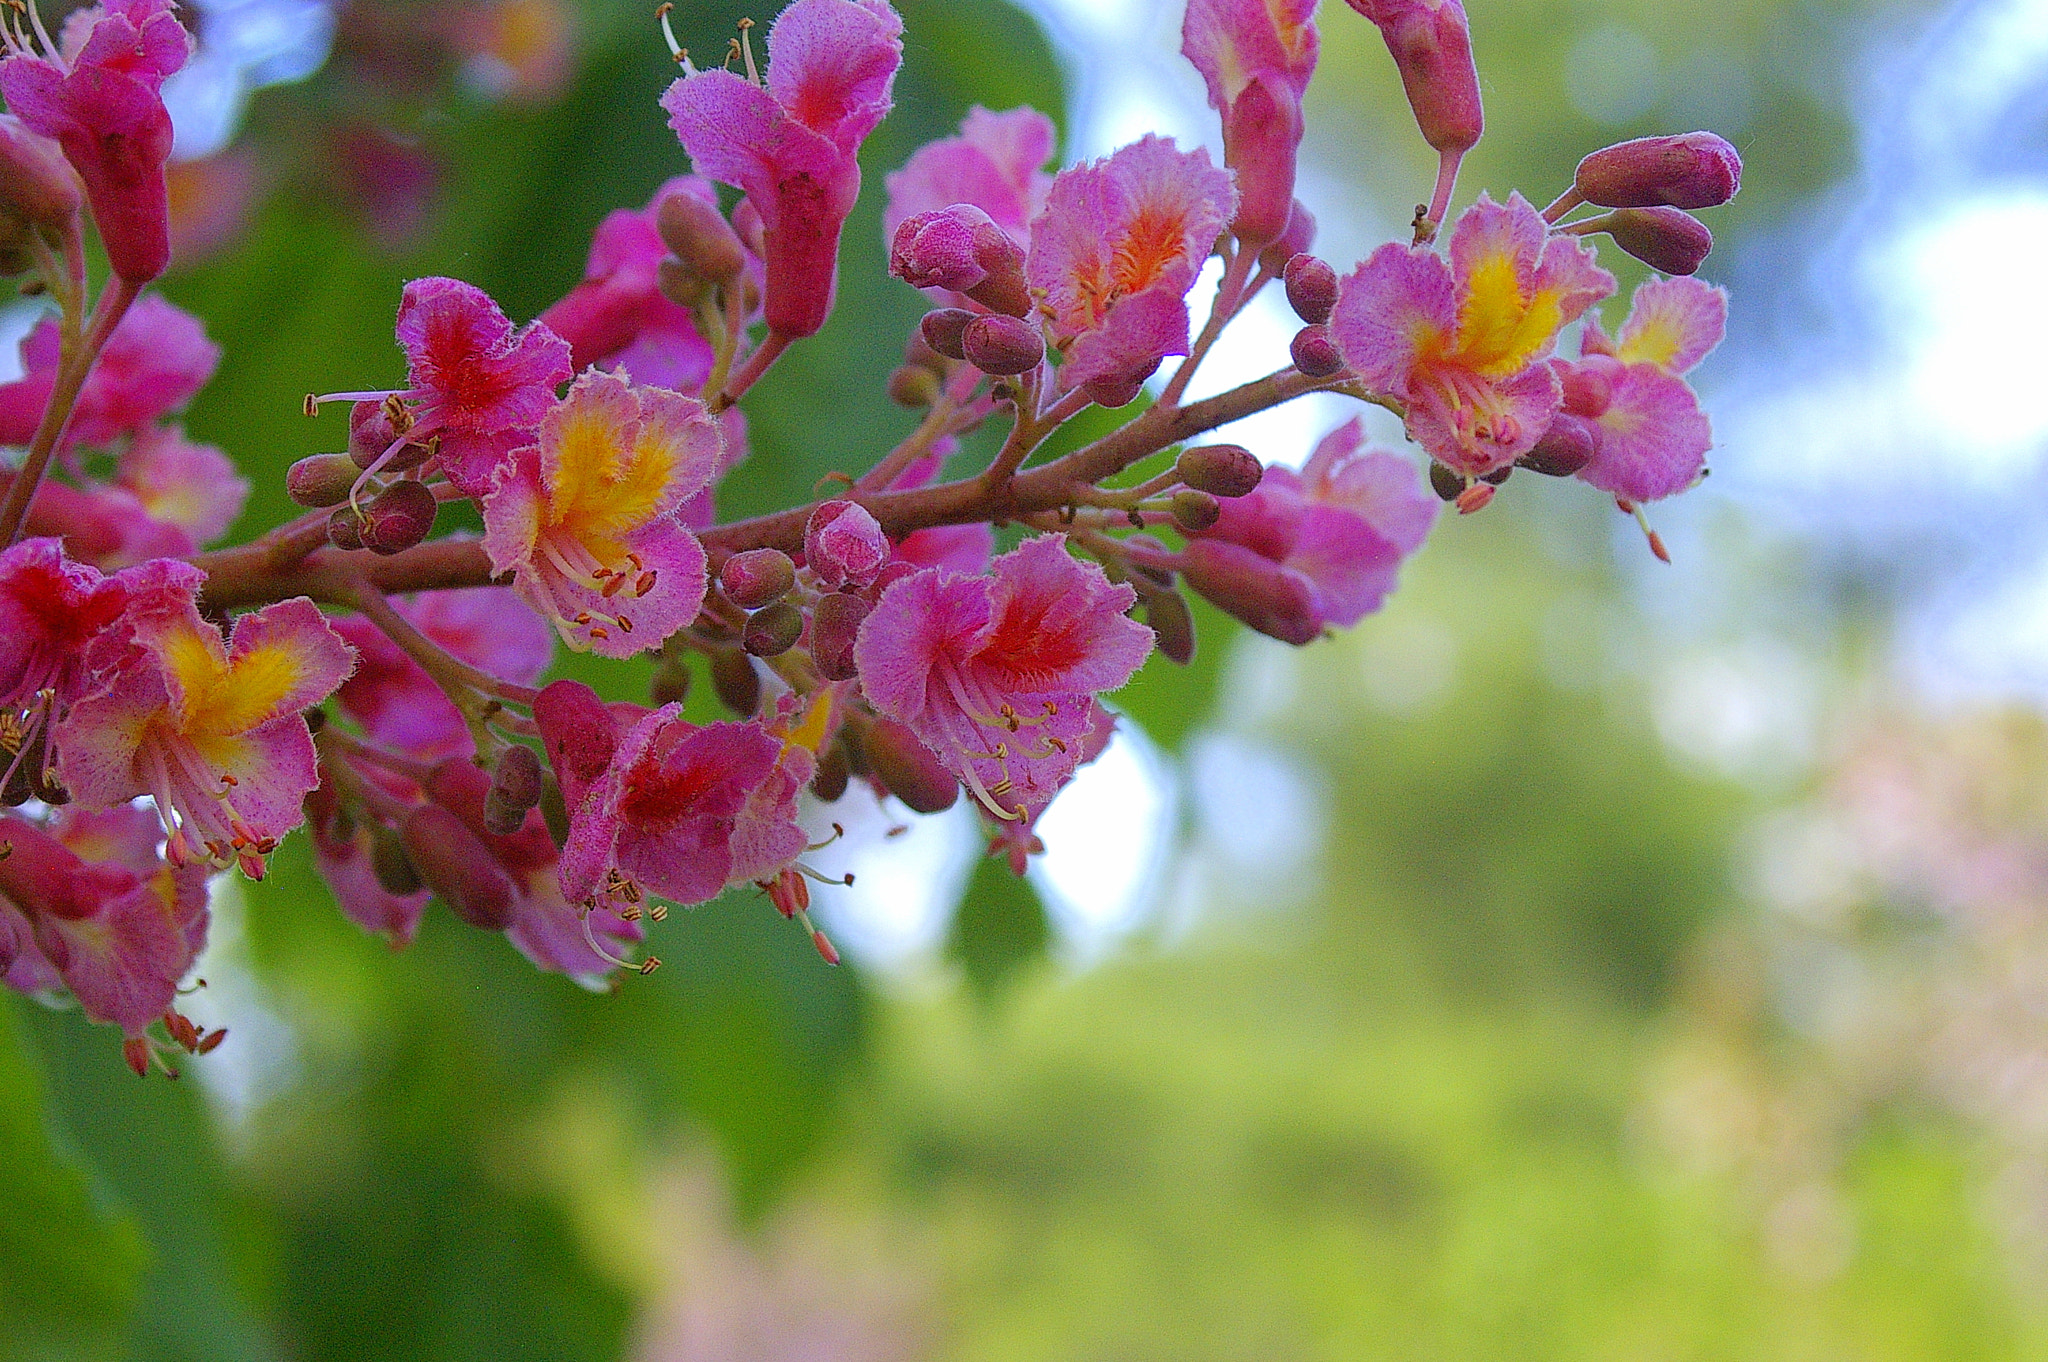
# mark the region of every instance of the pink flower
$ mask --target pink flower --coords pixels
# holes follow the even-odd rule
[[[0,553],[0,710],[16,711],[36,705],[41,692],[50,692],[48,715],[59,713],[84,694],[92,680],[97,646],[128,607],[128,583],[119,576],[105,577],[97,569],[70,560],[56,539],[38,538],[18,543]]]
[[[307,598],[284,601],[238,618],[230,640],[200,616],[188,591],[174,607],[167,602],[138,620],[131,609],[134,653],[115,669],[109,688],[73,706],[56,733],[63,779],[75,798],[87,807],[107,807],[146,794],[153,796],[169,837],[168,855],[175,865],[202,859],[218,867],[237,862],[251,878],[261,878],[264,858],[301,818],[301,800],[317,783],[314,747],[302,712],[334,691],[351,669],[354,653]]]
[[[335,631],[357,650],[357,668],[335,693],[339,706],[374,741],[426,762],[472,753],[473,743],[467,726],[454,704],[417,663],[368,620],[352,614],[332,621]],[[459,659],[514,684],[532,685],[546,669],[552,657],[553,634],[548,625],[506,588],[491,586],[423,593],[393,602],[394,608],[428,638]]]
[[[111,0],[110,4],[76,12],[65,24],[60,51],[39,56],[20,49],[0,63],[0,88],[10,109],[33,131],[56,140],[83,182],[113,272],[131,283],[145,283],[162,274],[170,254],[168,193],[164,171],[172,145],[172,125],[158,89],[164,79],[184,66],[193,41],[171,13],[173,0]]]
[[[885,0],[795,0],[774,22],[768,40],[769,61],[765,88],[725,69],[692,70],[669,88],[660,101],[698,173],[741,189],[761,219],[766,267],[764,313],[770,331],[787,338],[802,338],[818,331],[831,311],[840,231],[858,196],[861,176],[855,156],[863,140],[891,108],[893,79],[901,59],[901,22]]]
[[[655,646],[696,617],[707,587],[705,552],[680,518],[680,507],[720,470],[720,428],[698,401],[663,389],[634,386],[618,375],[588,370],[541,423],[538,445],[519,450],[484,500],[485,546],[495,571],[515,573],[514,588],[555,627],[571,648],[622,658]]]
[[[345,915],[366,931],[385,937],[396,948],[410,943],[432,894],[426,887],[407,893],[394,893],[378,879],[374,859],[377,837],[395,835],[360,817],[343,818],[335,793],[323,768],[321,783],[306,799],[305,811],[314,866]]]
[[[166,415],[183,407],[212,378],[222,352],[207,336],[200,320],[153,293],[138,298],[111,334],[81,392],[65,434],[67,444],[101,445],[145,430]],[[0,443],[27,444],[33,435],[54,384],[61,352],[57,317],[45,317],[20,343],[24,377],[0,386]]]
[[[1378,608],[1393,588],[1401,562],[1421,546],[1442,504],[1422,483],[1411,463],[1390,450],[1364,444],[1363,424],[1355,418],[1325,436],[1299,474],[1282,466],[1268,469],[1258,487],[1242,498],[1221,499],[1219,521],[1191,541],[1179,565],[1195,589],[1258,630],[1298,645],[1314,640],[1330,624],[1347,628]]]
[[[1718,345],[1726,322],[1726,292],[1692,278],[1650,279],[1635,290],[1627,319],[1612,340],[1590,319],[1582,336],[1580,361],[1552,361],[1562,381],[1563,412],[1588,423],[1593,439],[1593,455],[1576,475],[1595,487],[1634,501],[1655,500],[1689,488],[1700,475],[1712,439],[1710,424],[1690,386],[1681,377]]]
[[[1057,345],[1067,353],[1059,375],[1062,388],[1083,387],[1106,406],[1127,403],[1166,355],[1187,354],[1189,324],[1185,297],[1237,205],[1229,172],[1213,167],[1205,150],[1182,152],[1169,140],[1150,135],[1103,160],[1063,171],[1054,180],[1044,213],[1033,226],[1026,273],[1032,287],[1046,291],[1042,309]]]
[[[808,839],[795,822],[795,798],[814,770],[810,750],[770,732],[758,722],[721,722],[699,727],[681,720],[681,705],[671,704],[644,716],[620,737],[591,782],[565,778],[565,795],[575,788],[570,831],[562,853],[561,882],[571,900],[622,896],[636,889],[684,904],[707,901],[730,885],[771,877],[804,851]],[[586,734],[580,769],[589,772],[609,735],[595,731]]]
[[[1316,0],[1190,0],[1184,21],[1182,52],[1204,76],[1211,107],[1222,115],[1226,165],[1235,173],[1240,200],[1233,230],[1248,245],[1255,248],[1282,235],[1292,207],[1297,152],[1304,128],[1301,104],[1319,53],[1319,38],[1312,19]]]
[[[530,441],[532,430],[555,402],[555,389],[572,374],[569,346],[539,322],[517,331],[489,296],[470,284],[449,278],[431,277],[411,281],[403,290],[395,335],[409,360],[408,388],[397,395],[415,403],[415,422],[404,439],[417,444],[439,436],[439,466],[465,495],[481,500],[513,449]],[[351,397],[383,397],[378,394],[347,394]]]
[[[658,265],[670,252],[655,228],[656,208],[670,194],[686,194],[716,206],[716,192],[708,181],[679,176],[661,187],[644,210],[615,209],[597,227],[583,280],[538,319],[572,346],[572,364],[578,371],[594,364],[621,369],[636,381],[688,392],[700,389],[714,361],[711,346],[698,334],[689,312],[661,294]]]
[[[1596,265],[1591,252],[1573,240],[1551,237],[1538,213],[1517,193],[1503,207],[1483,195],[1453,229],[1448,261],[1431,250],[1386,244],[1342,282],[1329,327],[1345,359],[1368,387],[1407,403],[1407,431],[1433,458],[1473,478],[1508,465],[1535,445],[1559,408],[1558,383],[1544,363],[1560,329],[1614,289],[1614,278]]]
[[[207,873],[197,865],[173,869],[155,856],[155,821],[140,810],[120,808],[95,813],[65,809],[48,830],[15,815],[0,815],[0,837],[12,850],[0,863],[0,972],[11,986],[40,992],[62,981],[92,1020],[117,1025],[129,1036],[138,1035],[174,1004],[177,986],[206,940]]]
[[[1063,535],[1036,536],[993,562],[989,577],[966,577],[941,569],[921,570],[890,585],[862,625],[854,653],[864,692],[876,711],[909,727],[998,819],[1026,819],[1045,806],[1075,769],[1092,727],[1093,694],[1122,686],[1150,652],[1152,633],[1123,614],[1136,600],[1131,587],[1110,583],[1099,567],[1068,555]]]
[[[958,135],[925,144],[899,170],[885,177],[888,199],[883,218],[885,244],[893,241],[900,224],[914,215],[941,210],[955,204],[968,204],[982,210],[1021,247],[1028,244],[1028,226],[1043,210],[1053,177],[1041,169],[1054,153],[1057,134],[1051,119],[1027,106],[996,113],[977,105],[968,110]]]
[[[240,514],[251,488],[224,452],[214,446],[188,441],[179,426],[158,426],[138,433],[121,455],[116,477],[117,488],[133,497],[149,520],[182,533],[189,543],[179,552],[188,553],[219,539]]]

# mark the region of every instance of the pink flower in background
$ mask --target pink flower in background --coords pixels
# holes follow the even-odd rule
[[[754,723],[721,722],[699,727],[682,720],[680,705],[670,704],[647,715],[621,736],[607,764],[574,805],[561,868],[563,891],[573,900],[603,896],[621,877],[651,894],[686,904],[709,900],[731,885],[772,876],[804,850],[808,839],[795,822],[795,799],[814,769],[811,753]]]
[[[152,293],[138,299],[112,332],[80,395],[64,437],[69,444],[100,445],[143,430],[188,403],[211,378],[222,355],[198,318]],[[55,315],[44,317],[20,344],[24,377],[0,386],[0,442],[25,445],[31,440],[55,381],[60,355],[59,324]]]
[[[172,145],[172,124],[158,90],[164,79],[185,65],[193,40],[173,15],[173,0],[116,0],[74,12],[64,26],[59,52],[37,57],[22,50],[0,62],[0,88],[11,111],[31,130],[57,141],[84,185],[113,272],[131,283],[146,283],[164,272],[170,253],[168,193],[165,172]]]
[[[342,711],[361,725],[368,738],[426,762],[472,752],[474,743],[459,711],[422,668],[367,619],[353,614],[332,621],[337,633],[357,650],[357,667],[335,694]],[[424,593],[392,602],[394,609],[448,654],[518,686],[534,684],[552,660],[554,632],[508,588],[490,586]]]
[[[301,800],[317,783],[314,747],[302,712],[327,697],[348,676],[355,654],[305,597],[281,602],[237,618],[230,638],[200,616],[188,591],[175,608],[158,608],[131,623],[135,652],[119,665],[107,689],[73,706],[57,730],[62,778],[81,806],[102,808],[151,794],[169,837],[168,854],[175,865],[199,859],[220,867],[238,862],[250,878],[261,878],[264,860],[281,836],[302,821]]]
[[[1059,374],[1062,388],[1083,387],[1107,406],[1128,402],[1165,356],[1187,353],[1190,325],[1184,297],[1236,208],[1230,173],[1212,165],[1204,149],[1182,152],[1169,140],[1150,135],[1105,159],[1061,172],[1054,180],[1044,213],[1033,226],[1026,273],[1031,286],[1046,293],[1041,306],[1057,345],[1067,353]]]
[[[855,653],[864,693],[877,712],[904,724],[1000,819],[1027,818],[1048,803],[1076,767],[1093,724],[1093,695],[1122,686],[1150,652],[1152,632],[1123,614],[1136,600],[1130,586],[1110,583],[1099,567],[1068,555],[1063,535],[1043,535],[994,560],[988,577],[966,577],[941,569],[923,569],[890,585],[861,626]]]
[[[892,242],[900,223],[917,214],[941,210],[954,204],[969,204],[984,211],[1019,247],[1028,245],[1030,224],[1043,209],[1054,176],[1042,170],[1056,149],[1057,132],[1050,118],[1027,106],[994,113],[976,104],[963,119],[960,134],[925,144],[897,171],[884,177],[889,199],[883,217],[884,243]]]
[[[1711,427],[1691,387],[1681,378],[1719,343],[1726,323],[1726,292],[1690,277],[1647,280],[1634,292],[1628,317],[1615,338],[1609,339],[1596,321],[1589,320],[1582,335],[1580,361],[1552,361],[1562,383],[1564,412],[1587,423],[1594,440],[1592,456],[1576,475],[1595,487],[1638,502],[1658,499],[1689,488],[1699,477],[1712,440]]]
[[[408,388],[399,395],[416,403],[414,424],[405,437],[415,443],[439,436],[439,462],[449,478],[467,497],[482,498],[513,449],[531,440],[531,432],[554,403],[556,388],[572,375],[569,346],[541,323],[517,330],[483,291],[453,278],[428,277],[405,285],[395,331],[409,362]]]
[[[342,912],[364,930],[383,937],[395,947],[409,945],[433,893],[425,888],[397,894],[378,880],[374,859],[377,836],[393,834],[366,820],[340,817],[340,807],[323,767],[321,784],[306,797],[305,812],[315,871],[328,886]]]
[[[495,571],[515,573],[515,589],[553,624],[571,648],[621,658],[649,649],[696,617],[707,587],[705,553],[678,514],[684,501],[708,485],[722,463],[719,427],[700,402],[667,390],[635,386],[615,374],[588,370],[540,424],[539,444],[520,450],[504,469],[483,505],[486,549]]]
[[[656,206],[670,194],[688,194],[714,206],[717,194],[709,182],[688,175],[667,181],[643,210],[618,209],[607,215],[596,229],[583,280],[538,319],[572,346],[572,365],[579,370],[594,364],[623,370],[635,381],[687,392],[699,391],[713,364],[712,348],[698,333],[689,312],[663,295],[659,288],[659,262],[670,253],[655,227]]]
[[[1349,627],[1379,607],[1395,584],[1401,562],[1421,546],[1441,507],[1408,460],[1388,449],[1365,445],[1362,422],[1355,418],[1325,436],[1299,474],[1284,467],[1269,467],[1257,488],[1242,498],[1221,499],[1219,521],[1190,542],[1180,565],[1192,587],[1254,628],[1297,645],[1311,641],[1330,625]]]
[[[698,173],[741,189],[762,221],[765,270],[764,316],[773,334],[799,339],[819,331],[832,308],[840,231],[858,196],[861,178],[856,158],[861,143],[892,106],[893,79],[902,57],[901,21],[885,0],[796,0],[777,17],[769,33],[766,88],[725,69],[693,71],[674,83],[660,101]]]
[[[7,983],[24,991],[42,991],[62,982],[92,1020],[117,1025],[129,1036],[138,1035],[174,1004],[177,987],[205,941],[207,922],[206,872],[201,866],[169,867],[156,855],[156,822],[145,810],[118,808],[95,812],[66,809],[47,830],[15,815],[0,815],[0,837],[12,850],[0,863],[0,971]]]
[[[1316,0],[1190,0],[1184,20],[1182,52],[1203,75],[1211,107],[1222,115],[1226,166],[1234,172],[1240,199],[1233,229],[1247,245],[1255,248],[1279,237],[1287,226],[1293,199],[1297,152],[1304,130],[1301,104],[1319,54],[1319,39],[1313,20]]]
[[[1481,477],[1509,464],[1535,446],[1559,408],[1558,383],[1545,363],[1560,330],[1614,290],[1614,280],[1579,242],[1549,235],[1540,215],[1517,193],[1503,206],[1483,196],[1460,217],[1451,239],[1448,259],[1424,248],[1385,244],[1343,281],[1329,327],[1346,361],[1368,387],[1407,403],[1407,431],[1432,457],[1466,476]]]
[[[251,490],[248,480],[240,476],[232,460],[216,446],[187,441],[180,426],[158,426],[137,434],[122,454],[116,475],[116,487],[132,496],[143,512],[155,523],[181,531],[190,542],[180,552],[190,552],[220,539],[240,514]]]

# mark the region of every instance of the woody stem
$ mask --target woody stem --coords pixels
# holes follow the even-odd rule
[[[64,344],[54,384],[22,466],[0,502],[0,545],[13,545],[20,537],[32,502],[72,414],[79,394],[108,338],[141,290],[139,285],[115,275],[103,291],[82,337],[71,330],[77,310],[67,307]]]

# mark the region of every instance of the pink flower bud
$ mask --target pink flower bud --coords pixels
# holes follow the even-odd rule
[[[1212,603],[1258,631],[1299,647],[1315,639],[1325,625],[1315,606],[1312,589],[1304,577],[1259,554],[1233,543],[1204,539],[1191,542],[1182,555],[1182,569],[1188,585]]]
[[[852,679],[859,673],[854,660],[854,647],[860,625],[871,607],[862,597],[843,592],[833,592],[822,597],[813,611],[811,645],[812,658],[824,679],[835,681]]]
[[[1045,349],[1042,335],[1035,325],[1018,317],[995,314],[974,318],[963,330],[961,340],[964,357],[985,373],[1002,376],[1020,375],[1034,369],[1044,358]]]
[[[336,548],[346,551],[361,550],[365,546],[361,535],[363,516],[353,507],[345,504],[336,508],[330,516],[327,525],[328,541]]]
[[[946,358],[964,361],[963,334],[966,326],[976,319],[976,314],[960,308],[940,308],[926,314],[920,322],[920,335],[933,352]]]
[[[380,555],[392,555],[421,544],[431,532],[438,512],[438,502],[431,488],[417,480],[402,480],[386,488],[366,504],[359,532],[363,546]]]
[[[1309,251],[1313,245],[1316,233],[1316,219],[1298,198],[1292,201],[1286,227],[1279,238],[1260,252],[1259,263],[1268,273],[1280,273],[1294,256]]]
[[[1304,251],[1292,257],[1284,268],[1283,279],[1288,301],[1302,321],[1310,325],[1326,324],[1334,307],[1338,290],[1338,280],[1334,270],[1327,262]]]
[[[1547,476],[1564,477],[1577,473],[1589,463],[1598,449],[1598,430],[1587,418],[1560,412],[1533,449],[1518,460],[1518,465]]]
[[[1180,592],[1169,589],[1155,589],[1142,592],[1146,624],[1154,631],[1156,648],[1176,665],[1186,666],[1192,661],[1196,648],[1196,633],[1191,611],[1184,596]]]
[[[726,284],[739,275],[746,263],[746,251],[738,236],[713,204],[679,189],[663,196],[655,208],[655,226],[663,242],[693,277],[715,284]]]
[[[394,424],[384,402],[367,400],[354,403],[350,413],[349,456],[360,469],[367,469],[376,465],[397,441],[401,432]],[[385,472],[404,472],[423,463],[432,451],[423,445],[409,443],[399,447],[383,465]]]
[[[527,746],[513,746],[505,751],[494,768],[481,812],[485,829],[500,836],[508,836],[518,831],[524,823],[528,812],[538,805],[546,784],[539,757]]]
[[[915,813],[929,814],[941,812],[956,803],[960,784],[907,726],[879,716],[863,731],[861,744],[870,774]]]
[[[1254,455],[1240,445],[1218,444],[1190,448],[1183,451],[1177,460],[1176,471],[1184,484],[1220,497],[1233,498],[1245,496],[1258,486],[1265,471]]]
[[[1701,131],[1681,135],[1643,138],[1613,145],[1586,156],[1575,173],[1575,189],[1589,203],[1612,208],[1644,208],[1662,205],[1683,209],[1712,207],[1728,202],[1739,190],[1742,165],[1739,154],[1731,144],[1713,133]]]
[[[715,692],[728,709],[743,718],[753,716],[760,707],[761,681],[750,657],[742,651],[735,649],[710,653],[710,671]]]
[[[742,632],[742,646],[748,654],[760,657],[774,657],[786,652],[800,640],[804,625],[802,611],[787,601],[779,601],[756,612],[748,618]]]
[[[1397,66],[1409,103],[1427,143],[1446,156],[1462,154],[1478,142],[1483,130],[1483,109],[1470,43],[1469,24],[1460,0],[1348,0],[1352,8],[1377,25]]]
[[[76,231],[81,196],[77,180],[56,143],[32,133],[13,115],[0,115],[0,211],[63,236]]]
[[[892,242],[889,272],[918,288],[940,287],[957,291],[998,312],[1021,317],[1030,310],[1030,298],[1024,275],[1024,252],[983,209],[962,202],[940,210],[912,215],[899,225]]]
[[[1297,332],[1290,344],[1290,354],[1296,368],[1303,374],[1312,378],[1328,377],[1345,369],[1345,362],[1326,326],[1310,325]]]
[[[288,468],[285,481],[287,494],[298,505],[315,508],[333,506],[345,500],[360,471],[348,454],[319,454],[298,460]]]
[[[894,552],[874,515],[853,501],[833,500],[820,504],[807,523],[805,538],[806,564],[825,588],[867,587]]]
[[[551,683],[539,692],[531,709],[550,763],[569,803],[578,803],[583,792],[605,772],[618,745],[619,729],[617,718],[595,691],[582,682],[565,679]]]
[[[1713,237],[1707,226],[1681,209],[1670,207],[1619,209],[1594,220],[1626,253],[1666,274],[1682,276],[1694,274],[1712,249]]]
[[[401,837],[405,852],[421,878],[465,923],[488,930],[501,930],[512,924],[515,890],[507,874],[478,836],[454,813],[435,803],[414,808],[402,824]]]
[[[728,598],[742,609],[755,610],[781,599],[794,585],[795,565],[788,555],[772,547],[739,552],[729,557],[719,571],[719,584]]]
[[[849,761],[844,743],[836,742],[819,755],[810,788],[814,796],[826,803],[835,802],[843,795],[849,783],[851,773]]]

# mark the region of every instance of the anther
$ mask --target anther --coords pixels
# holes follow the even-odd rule
[[[649,975],[659,968],[661,963],[658,957],[649,955],[638,966],[638,972],[643,976]]]
[[[317,396],[309,392],[304,397],[302,407],[303,414],[308,417],[314,417],[318,415],[319,402]]]
[[[748,80],[757,85],[762,83],[751,47],[750,32],[754,25],[752,18],[742,17],[737,24],[739,31],[739,43]]]

